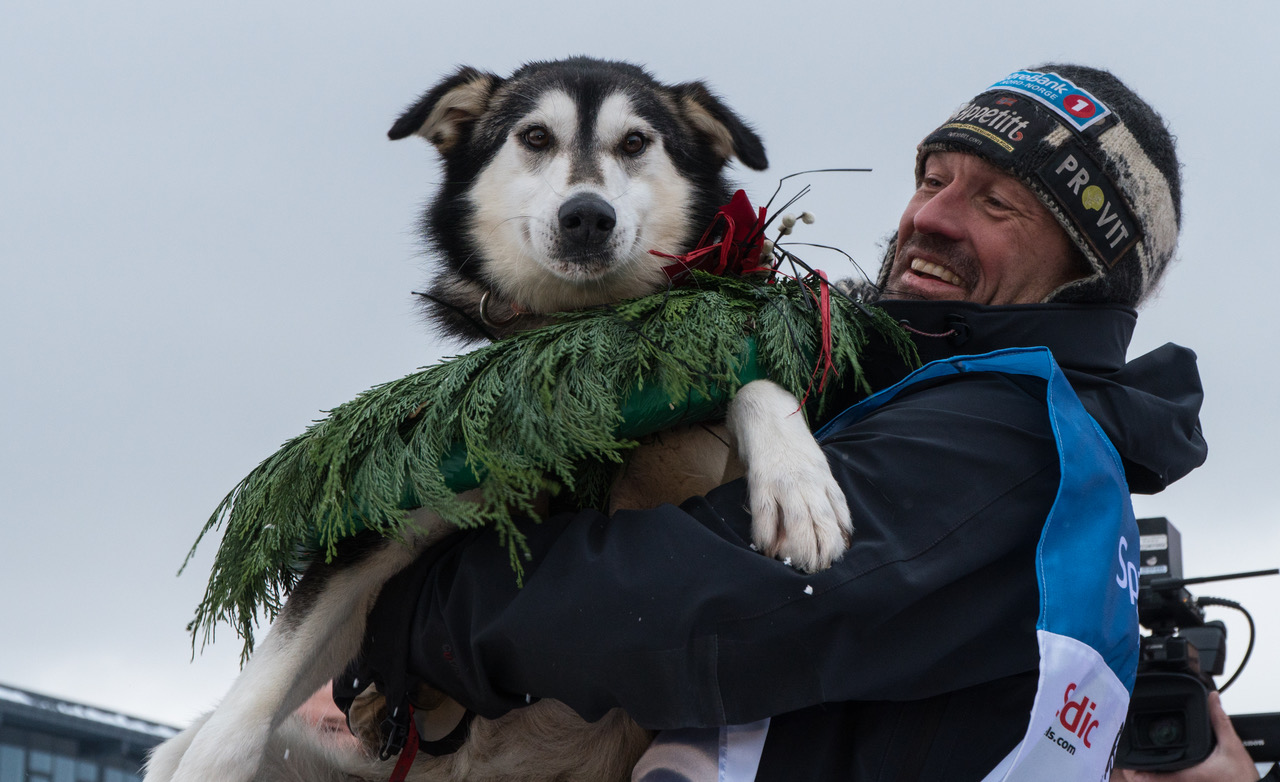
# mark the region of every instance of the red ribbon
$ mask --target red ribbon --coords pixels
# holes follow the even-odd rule
[[[694,269],[722,276],[728,274],[737,276],[765,272],[771,275],[779,274],[773,264],[762,265],[761,261],[766,223],[766,208],[754,209],[744,190],[737,190],[728,205],[721,207],[694,249],[685,254],[669,254],[650,249],[651,254],[677,261],[662,269],[674,285],[685,281]],[[806,401],[816,379],[819,392],[824,391],[829,373],[839,374],[834,365],[830,306],[829,281],[824,271],[814,270],[818,286],[817,303],[820,312],[822,346],[805,397]]]
[[[669,254],[650,249],[651,254],[677,261],[662,269],[673,282],[681,282],[693,268],[717,275],[731,274],[740,276],[757,272],[773,271],[772,267],[760,265],[766,219],[766,209],[762,207],[756,212],[743,190],[737,190],[728,204],[721,207],[694,249],[684,254]]]
[[[810,384],[801,403],[802,408],[813,387],[813,378],[817,375],[818,369],[822,369],[822,374],[818,381],[818,391],[823,392],[828,376],[831,372],[839,373],[834,364],[833,355],[832,326],[830,307],[829,281],[824,271],[815,269],[814,274],[818,279],[818,301],[821,323],[821,338],[822,342],[818,361],[811,376]]]

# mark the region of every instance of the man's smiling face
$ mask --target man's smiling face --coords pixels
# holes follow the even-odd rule
[[[1021,304],[1041,302],[1062,284],[1085,275],[1084,260],[1061,227],[1031,191],[1017,179],[974,155],[952,152],[934,152],[926,159],[921,180],[900,221],[895,255],[883,296],[892,299],[964,300],[982,304]]]

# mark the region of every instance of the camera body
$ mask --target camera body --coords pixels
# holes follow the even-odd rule
[[[1206,670],[1196,645],[1191,639],[1179,636],[1154,635],[1142,639],[1141,656],[1129,713],[1118,747],[1116,765],[1134,769],[1169,771],[1186,768],[1205,760],[1216,744],[1208,710],[1208,693],[1215,688],[1211,676],[1222,672]],[[1220,642],[1225,642],[1225,628],[1221,622],[1211,622],[1200,628],[1206,630]]]
[[[1208,710],[1208,693],[1216,688],[1212,677],[1222,674],[1225,657],[1226,627],[1221,621],[1205,622],[1203,611],[1183,584],[1180,535],[1166,518],[1139,518],[1140,558],[1138,609],[1140,622],[1151,634],[1142,638],[1136,679],[1128,716],[1117,747],[1116,766],[1128,768],[1167,771],[1190,767],[1206,759],[1216,744]]]

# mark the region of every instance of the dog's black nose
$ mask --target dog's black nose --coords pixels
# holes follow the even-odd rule
[[[598,245],[604,242],[608,237],[616,223],[616,214],[611,205],[598,195],[590,194],[580,194],[572,197],[563,204],[558,213],[562,236],[567,243],[582,247]]]

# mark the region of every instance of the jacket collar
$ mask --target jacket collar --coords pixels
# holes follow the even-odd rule
[[[979,354],[1005,348],[1047,346],[1062,367],[1098,374],[1117,371],[1124,366],[1126,353],[1138,316],[1133,309],[1122,305],[1037,304],[1029,305],[989,306],[964,302],[886,300],[877,303],[912,332],[923,362],[964,354]]]
[[[1203,395],[1194,352],[1171,343],[1126,363],[1125,357],[1138,315],[1132,308],[1122,305],[1050,304],[989,306],[960,302],[908,301],[886,300],[877,304],[911,330],[923,363],[964,354],[976,355],[1005,348],[1047,346],[1084,405],[1115,446],[1122,459],[1132,492],[1155,493],[1203,463],[1208,453],[1198,417]],[[880,376],[874,382],[898,379]]]

